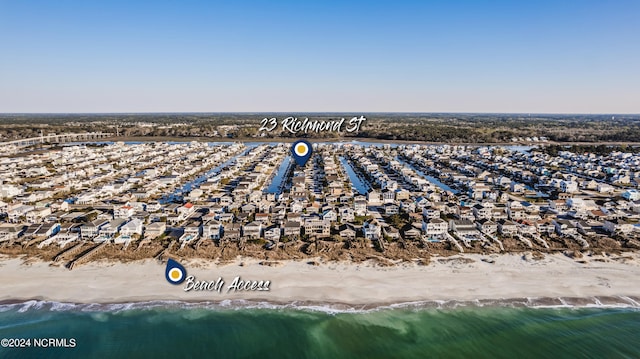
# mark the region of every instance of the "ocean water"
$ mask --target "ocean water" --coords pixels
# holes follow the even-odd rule
[[[388,307],[364,310],[327,308],[310,306],[242,305],[220,305],[173,303],[168,302],[107,305],[79,305],[31,301],[24,303],[0,305],[0,338],[32,338],[31,346],[23,348],[0,347],[0,358],[319,358],[640,358],[640,310],[636,308],[537,308],[502,306],[456,306],[444,308],[421,306]],[[35,348],[33,340],[44,338],[66,339],[68,346],[74,338],[74,347]]]

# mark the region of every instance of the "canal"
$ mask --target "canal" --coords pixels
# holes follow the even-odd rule
[[[188,193],[192,190],[197,188],[210,178],[221,173],[225,168],[231,165],[235,162],[237,158],[247,155],[255,146],[248,146],[239,154],[233,156],[221,164],[207,171],[207,172],[193,180],[185,183],[183,186],[178,188],[172,193],[163,197],[159,202],[162,204],[171,202],[180,201],[184,193]]]
[[[363,179],[358,176],[355,171],[347,160],[340,155],[339,159],[349,178],[353,188],[360,194],[367,194],[370,187],[368,183]]]
[[[285,178],[291,164],[291,156],[286,156],[280,165],[276,173],[271,180],[271,183],[265,191],[265,193],[273,193],[280,194],[282,190],[283,182]]]
[[[458,194],[459,192],[460,191],[454,189],[443,183],[434,177],[430,176],[419,170],[416,167],[409,163],[403,160],[396,156],[396,160],[403,164],[405,166],[411,169],[417,173],[419,175],[431,183],[442,189],[446,191],[452,192],[454,194]]]

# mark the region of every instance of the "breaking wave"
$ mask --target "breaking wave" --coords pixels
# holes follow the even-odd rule
[[[439,310],[449,310],[461,308],[503,307],[514,308],[623,308],[640,309],[640,298],[627,296],[602,296],[585,298],[575,297],[547,297],[473,300],[469,301],[443,300],[416,301],[374,305],[357,305],[296,301],[288,303],[275,303],[266,301],[230,300],[197,302],[177,301],[150,301],[115,303],[77,303],[36,300],[0,302],[0,312],[15,311],[22,313],[32,311],[70,311],[93,312],[120,312],[132,310],[165,309],[194,309],[229,310],[254,309],[275,310],[291,310],[321,312],[329,314],[352,313],[368,313],[383,310],[403,309],[408,310],[434,309]]]

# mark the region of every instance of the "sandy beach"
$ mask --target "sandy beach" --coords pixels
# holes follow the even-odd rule
[[[104,303],[167,300],[196,301],[220,301],[228,299],[240,299],[266,301],[277,303],[306,302],[355,305],[370,305],[422,301],[464,301],[521,298],[571,298],[614,297],[613,302],[625,302],[635,306],[640,295],[640,257],[637,252],[611,256],[593,255],[577,260],[559,254],[549,255],[537,260],[526,254],[482,255],[468,255],[435,259],[427,266],[412,264],[401,264],[391,267],[381,267],[368,263],[355,264],[330,262],[313,265],[306,261],[282,261],[269,266],[255,259],[240,259],[230,264],[220,266],[199,261],[183,262],[188,276],[193,275],[197,281],[216,281],[220,276],[225,282],[220,291],[185,291],[186,282],[179,285],[169,284],[164,278],[165,265],[159,261],[149,260],[126,263],[89,263],[72,271],[43,262],[25,262],[20,259],[4,257],[0,262],[0,276],[3,288],[0,301],[20,301],[32,299],[76,303]],[[243,280],[270,281],[269,291],[227,291],[228,287],[238,275]]]

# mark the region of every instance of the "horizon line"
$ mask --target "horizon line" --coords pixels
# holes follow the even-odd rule
[[[587,115],[602,116],[609,115],[636,116],[640,116],[640,112],[636,113],[598,113],[564,112],[469,112],[441,111],[429,111],[425,112],[419,111],[217,111],[189,111],[175,112],[173,111],[163,112],[141,111],[139,112],[0,112],[0,116],[33,115],[147,115],[170,114],[174,115],[183,114],[244,114],[248,115],[257,114],[450,114],[473,115],[522,115],[526,116],[537,115]]]

